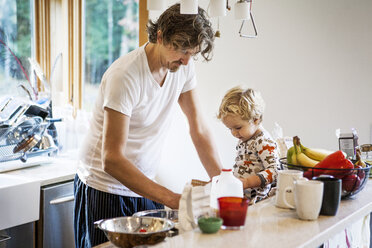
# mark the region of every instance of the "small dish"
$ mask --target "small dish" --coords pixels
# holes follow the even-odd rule
[[[221,226],[223,221],[221,218],[217,217],[203,217],[199,219],[198,220],[198,225],[200,229],[203,233],[207,233],[210,234],[218,232]]]

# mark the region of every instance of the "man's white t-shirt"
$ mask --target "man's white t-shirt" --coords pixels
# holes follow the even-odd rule
[[[104,108],[107,107],[130,117],[130,121],[127,144],[124,152],[126,157],[143,173],[150,179],[154,180],[158,167],[166,133],[179,98],[180,94],[193,89],[196,85],[194,65],[192,60],[185,66],[181,66],[177,72],[168,72],[162,87],[152,77],[148,63],[144,45],[139,48],[116,60],[108,69],[103,76],[97,98],[89,133],[83,145],[77,173],[80,179],[90,187],[106,192],[126,196],[140,196],[124,186],[110,175],[103,171],[101,154]]]

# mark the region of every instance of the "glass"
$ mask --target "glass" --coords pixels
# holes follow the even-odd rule
[[[84,81],[83,108],[89,111],[93,109],[95,99],[97,95],[100,82],[103,74],[110,65],[119,57],[137,48],[139,43],[139,0],[90,0],[85,2],[85,30]]]
[[[219,209],[219,215],[223,220],[222,229],[241,229],[244,227],[246,216],[247,211],[250,200],[246,198],[234,197],[220,197],[219,199],[218,197]]]
[[[32,91],[30,77],[28,74],[29,65],[28,58],[33,57],[34,52],[33,31],[33,1],[17,0],[2,0],[0,3],[0,95],[23,96],[28,96]]]

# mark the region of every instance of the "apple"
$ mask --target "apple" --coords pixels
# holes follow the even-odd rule
[[[357,174],[361,180],[362,181],[363,181],[365,177],[365,173],[366,174],[364,170],[363,170],[360,168],[364,168],[363,167],[359,165],[360,166],[356,166],[355,168],[359,168],[360,170],[357,170]]]
[[[361,179],[358,175],[354,174],[349,174],[342,178],[342,189],[348,192],[351,192],[356,190],[360,187],[361,181]]]

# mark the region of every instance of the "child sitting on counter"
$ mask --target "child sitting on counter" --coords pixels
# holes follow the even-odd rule
[[[227,92],[224,97],[220,106],[219,111],[217,116],[230,131],[233,136],[239,139],[237,146],[236,145],[237,154],[233,168],[233,174],[243,182],[244,196],[250,199],[250,204],[253,204],[271,195],[272,187],[276,183],[277,177],[277,172],[279,169],[279,154],[276,142],[272,138],[270,134],[263,128],[262,123],[265,104],[259,92],[249,88],[244,90],[240,87],[234,87]]]

